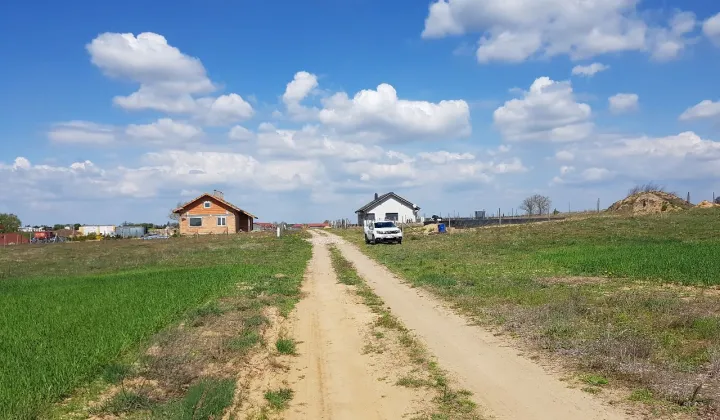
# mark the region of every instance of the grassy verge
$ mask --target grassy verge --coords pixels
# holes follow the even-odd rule
[[[716,286],[720,283],[720,259],[715,257],[720,250],[720,211],[710,209],[690,211],[660,216],[630,217],[598,217],[550,223],[481,229],[453,234],[428,236],[408,230],[402,247],[363,246],[361,233],[350,229],[334,231],[359,245],[361,249],[416,286],[427,288],[480,322],[499,326],[522,339],[533,348],[551,352],[574,364],[579,371],[604,377],[612,384],[620,382],[635,388],[639,395],[652,395],[652,401],[662,400],[673,406],[694,410],[701,416],[709,416],[717,408],[720,390],[720,292]],[[593,392],[602,390],[602,386],[593,386]]]
[[[140,370],[151,387],[165,390],[163,396],[128,392],[117,394],[107,408],[111,413],[124,407],[142,409],[148,400],[157,408],[163,401],[184,407],[193,399],[193,392],[200,392],[205,409],[211,395],[231,393],[226,377],[205,378],[183,370],[182,366],[200,366],[182,358],[198,358],[194,351],[213,340],[179,333],[177,329],[163,330],[169,325],[184,320],[184,325],[199,330],[216,326],[223,313],[238,312],[234,319],[242,332],[236,337],[223,336],[222,350],[244,352],[259,342],[258,328],[262,325],[262,306],[275,306],[287,314],[297,300],[304,267],[310,256],[310,246],[296,235],[281,238],[240,236],[160,241],[117,241],[11,248],[0,253],[0,260],[13,262],[0,268],[0,343],[0,412],[0,418],[33,418],[52,415],[52,403],[71,394],[76,387],[82,386],[86,398]],[[165,348],[156,355],[142,355],[141,363],[135,364],[142,348],[152,341],[180,344],[183,339],[187,356]],[[48,269],[47,261],[58,261],[58,269]],[[184,378],[167,378],[164,372],[174,372]],[[41,264],[35,259],[41,255],[47,259]]]
[[[410,387],[424,387],[435,391],[434,401],[436,410],[421,417],[435,420],[450,419],[478,419],[475,405],[470,398],[471,394],[467,391],[454,389],[448,382],[446,375],[442,370],[431,358],[427,351],[388,309],[382,300],[364,282],[358,275],[352,264],[342,256],[341,252],[335,247],[331,245],[330,250],[333,265],[340,283],[354,286],[356,292],[363,300],[366,305],[378,316],[373,326],[372,337],[379,339],[385,338],[385,332],[390,331],[396,334],[398,342],[406,352],[415,367],[412,374],[398,379],[396,385]],[[371,342],[366,345],[366,351],[372,351],[379,347]]]

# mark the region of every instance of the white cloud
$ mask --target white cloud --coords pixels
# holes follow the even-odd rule
[[[255,134],[246,128],[237,124],[236,126],[232,127],[228,134],[228,137],[233,140],[242,141],[242,142],[249,141],[255,139]]]
[[[521,61],[536,55],[552,56],[566,54],[577,59],[612,52],[644,49],[647,26],[635,13],[636,0],[589,0],[581,2],[569,2],[565,0],[520,0],[509,2],[502,0],[437,0],[431,5],[423,33],[423,38],[435,38],[468,33],[483,33],[478,50],[478,58],[481,62],[494,60],[507,61]]]
[[[127,127],[125,131],[128,136],[132,138],[158,142],[180,143],[203,136],[204,134],[200,128],[181,122],[174,121],[169,118],[161,118],[155,122],[141,125],[131,124]]]
[[[715,45],[720,46],[720,12],[704,21],[702,26],[703,32]]]
[[[148,32],[136,35],[129,33],[103,33],[90,42],[86,47],[91,57],[91,61],[110,77],[137,82],[140,86],[137,91],[127,96],[117,96],[112,100],[118,106],[131,110],[142,110],[149,109],[169,113],[177,113],[192,114],[210,124],[223,125],[249,118],[253,115],[252,106],[235,93],[214,98],[201,96],[217,90],[217,86],[207,77],[206,71],[199,59],[182,53],[179,49],[170,45],[162,35]]]
[[[254,115],[254,111],[251,105],[238,94],[233,93],[226,95],[222,95],[216,98],[202,98],[197,100],[197,104],[200,108],[196,111],[205,122],[210,125],[225,125],[249,119]]]
[[[439,139],[448,140],[469,135],[471,131],[469,105],[463,100],[444,100],[437,103],[399,99],[396,91],[390,84],[380,84],[376,90],[365,90],[358,92],[351,100],[345,92],[337,93],[323,101],[324,107],[317,116],[322,123],[344,133],[352,132],[364,136],[367,141],[397,141],[423,139]]]
[[[571,161],[575,158],[574,154],[569,151],[565,150],[560,150],[562,151],[558,151],[555,155],[555,158],[559,161]]]
[[[116,133],[114,127],[85,121],[71,121],[69,122],[55,124],[48,133],[48,138],[52,141],[57,143],[72,144],[105,145],[112,143],[116,140]]]
[[[566,174],[558,179],[567,184],[578,184],[601,181],[621,177],[637,182],[645,182],[649,179],[697,180],[706,179],[716,179],[720,174],[720,142],[703,139],[693,132],[684,132],[677,135],[657,138],[647,137],[624,138],[594,143],[581,143],[574,151],[576,158],[576,169],[581,163],[587,168],[578,174]]]
[[[634,111],[639,108],[639,98],[637,94],[627,93],[618,93],[608,99],[610,111],[616,114],[624,113]]]
[[[444,164],[458,161],[469,160],[474,160],[475,156],[469,153],[453,153],[445,151],[437,151],[435,152],[421,152],[417,154],[418,158],[437,164]]]
[[[317,126],[308,125],[299,130],[289,130],[277,129],[269,124],[263,126],[257,136],[258,153],[267,156],[301,158],[334,158],[342,160],[351,160],[374,159],[382,156],[383,150],[376,146],[370,146],[334,139],[330,136],[321,132]]]
[[[518,0],[510,2],[502,0],[437,0],[431,4],[422,36],[426,38],[437,38],[472,33],[481,34],[477,52],[478,61],[482,63],[493,61],[520,62],[532,57],[568,55],[573,59],[587,58],[602,54],[625,51],[651,51],[654,58],[664,60],[677,56],[687,43],[686,35],[695,28],[695,15],[688,12],[676,12],[665,26],[652,26],[645,22],[637,9],[640,0],[589,0],[579,1],[557,0]]]
[[[687,34],[693,31],[697,24],[695,14],[690,12],[676,12],[670,20],[668,28],[656,28],[650,31],[649,45],[652,51],[652,58],[661,61],[666,61],[677,57],[691,40],[687,39]]]
[[[318,108],[309,108],[299,104],[318,87],[318,81],[316,75],[303,71],[295,73],[293,80],[287,84],[285,93],[283,95],[282,99],[289,113],[293,119],[302,121],[316,118],[318,112]]]
[[[509,141],[541,141],[564,142],[580,140],[588,137],[593,130],[594,124],[590,121],[591,115],[591,107],[586,104],[576,102],[570,82],[556,82],[544,76],[535,80],[528,91],[523,92],[523,98],[510,100],[494,111],[493,117],[495,126],[499,129],[505,139]]]
[[[609,69],[610,67],[606,65],[601,63],[596,62],[588,65],[579,65],[575,66],[572,70],[572,75],[577,75],[582,76],[591,77],[598,73]]]
[[[694,106],[689,108],[682,113],[679,118],[682,121],[686,121],[695,119],[714,118],[720,116],[720,102],[714,102],[710,100],[704,100]]]

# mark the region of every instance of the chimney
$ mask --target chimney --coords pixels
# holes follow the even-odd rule
[[[376,194],[375,192],[374,199],[377,200],[379,196],[377,192]]]
[[[218,190],[214,190],[213,195],[218,198],[223,199],[224,199],[224,193]]]

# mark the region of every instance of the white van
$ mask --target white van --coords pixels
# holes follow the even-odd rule
[[[395,243],[402,244],[403,232],[393,221],[365,221],[364,228],[365,244],[374,244],[383,242],[388,243]]]

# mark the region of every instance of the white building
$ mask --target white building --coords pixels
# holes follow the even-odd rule
[[[115,225],[90,225],[88,226],[81,226],[79,229],[81,235],[86,235],[91,234],[107,236],[114,235],[115,231]]]
[[[362,225],[365,220],[388,220],[397,221],[403,223],[412,223],[418,221],[418,213],[420,207],[392,192],[379,196],[375,193],[375,199],[356,211],[358,218],[358,224]]]

